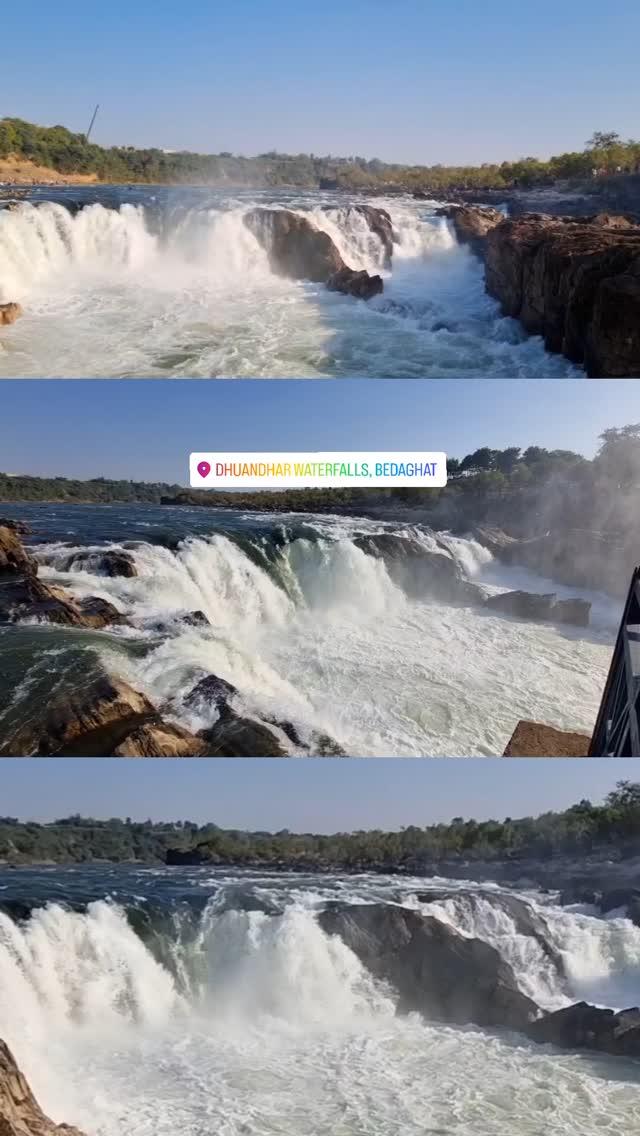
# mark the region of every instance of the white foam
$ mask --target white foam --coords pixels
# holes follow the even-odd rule
[[[525,1136],[546,1132],[595,1136],[605,1129],[640,1134],[637,1085],[626,1063],[593,1056],[589,1060],[529,1045],[523,1039],[491,1036],[473,1028],[457,1029],[425,1022],[416,1015],[395,1018],[393,1002],[340,941],[326,936],[316,924],[310,904],[296,901],[274,918],[257,912],[217,911],[214,903],[204,913],[196,939],[173,945],[172,974],[137,938],[120,909],[98,901],[82,916],[51,905],[20,928],[0,914],[0,1001],[3,1013],[3,1034],[46,1111],[59,1121],[76,1124],[91,1136],[119,1136],[124,1127],[133,1136],[217,1133],[262,1136],[374,1131],[382,1136],[450,1132],[453,1119],[459,1136],[504,1132]]]
[[[541,339],[527,338],[513,321],[501,318],[497,304],[485,295],[480,262],[456,242],[445,220],[411,199],[376,199],[368,203],[388,209],[397,235],[391,273],[384,268],[383,246],[357,209],[317,195],[298,201],[217,199],[200,207],[187,207],[175,190],[174,204],[161,211],[156,202],[110,209],[94,203],[73,215],[59,204],[22,205],[0,212],[0,301],[22,301],[26,313],[0,341],[0,374],[7,376],[134,377],[273,377],[358,376],[362,377],[545,376],[579,374],[565,359],[545,353]],[[385,293],[367,304],[327,291],[324,286],[287,280],[270,272],[265,252],[244,223],[244,212],[258,204],[299,208],[333,238],[348,265],[385,274]]]
[[[211,625],[192,627],[177,622],[145,656],[114,652],[112,638],[104,650],[106,664],[192,728],[207,723],[187,713],[180,700],[204,674],[212,672],[233,683],[252,712],[294,721],[304,738],[319,730],[333,736],[349,754],[377,756],[471,755],[501,754],[519,718],[547,721],[561,728],[591,731],[610,659],[611,629],[582,630],[513,620],[473,607],[451,607],[428,599],[428,565],[425,569],[425,598],[409,599],[391,579],[383,560],[364,553],[352,540],[356,533],[385,531],[380,524],[337,518],[305,519],[318,537],[289,542],[271,567],[256,544],[253,558],[227,536],[195,537],[184,541],[175,554],[160,546],[141,544],[133,550],[138,577],[108,578],[81,571],[62,571],[66,553],[55,546],[39,550],[43,578],[65,585],[78,595],[104,595],[131,619],[142,635],[158,639],[157,625],[187,611],[203,610]],[[491,564],[477,542],[444,536],[444,540],[467,575],[479,580]],[[433,535],[416,526],[398,531],[445,556]]]

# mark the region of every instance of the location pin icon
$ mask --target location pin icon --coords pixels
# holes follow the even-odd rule
[[[211,468],[210,463],[205,460],[198,463],[197,468],[198,472],[203,479],[207,477],[210,472]]]

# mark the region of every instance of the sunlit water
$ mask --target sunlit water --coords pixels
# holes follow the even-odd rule
[[[37,905],[28,920],[18,924],[0,910],[0,999],[2,1032],[45,1109],[58,1121],[77,1124],[90,1136],[185,1136],[289,1136],[424,1136],[596,1136],[640,1133],[640,1067],[634,1062],[536,1047],[517,1034],[445,1026],[414,1015],[396,1017],[393,993],[374,981],[347,946],[322,932],[315,915],[327,900],[399,902],[442,918],[495,946],[512,965],[520,987],[546,1008],[557,1008],[586,995],[609,1005],[626,1005],[640,993],[640,931],[625,918],[607,920],[556,907],[552,897],[527,896],[535,912],[544,919],[549,943],[561,952],[567,977],[560,977],[536,940],[519,934],[512,920],[490,901],[501,889],[488,884],[471,926],[463,899],[428,903],[429,880],[394,877],[302,877],[192,869],[63,869],[0,871],[0,902],[16,898]],[[465,884],[441,879],[431,882],[454,892]],[[145,915],[142,937],[133,929]]]
[[[77,596],[102,595],[127,616],[131,626],[97,633],[25,624],[0,632],[0,651],[11,700],[0,717],[3,732],[51,694],[83,652],[148,695],[166,716],[196,731],[214,723],[217,710],[185,707],[184,699],[201,677],[213,672],[238,687],[237,708],[254,715],[293,722],[307,745],[319,732],[331,735],[348,754],[382,756],[501,754],[519,718],[531,718],[563,728],[592,730],[603,688],[619,614],[619,603],[594,593],[591,627],[585,629],[528,622],[485,612],[480,606],[452,606],[431,600],[428,556],[436,546],[433,532],[423,526],[344,517],[244,514],[229,511],[164,507],[14,506],[13,515],[26,517],[36,529],[35,551],[43,580],[68,587]],[[423,592],[408,594],[392,575],[385,561],[358,548],[357,537],[385,531],[425,549]],[[499,566],[475,540],[443,535],[465,576],[492,591],[522,586],[522,570]],[[110,578],[72,562],[77,551],[121,546],[129,544],[138,574],[134,579]],[[526,573],[528,588],[567,597],[576,591]],[[205,613],[210,625],[187,626],[180,617],[194,609]]]
[[[582,374],[566,360],[545,352],[541,338],[527,336],[515,321],[500,317],[498,304],[484,293],[482,264],[466,247],[459,247],[445,219],[435,216],[436,204],[402,198],[350,198],[337,194],[198,191],[124,188],[43,190],[9,210],[0,208],[0,302],[19,301],[25,316],[0,335],[0,375],[23,377],[419,377],[561,377]],[[300,210],[332,237],[347,264],[385,276],[384,294],[367,303],[328,291],[321,285],[287,280],[270,272],[265,253],[242,220],[246,212],[259,204]],[[383,245],[352,206],[360,200],[389,210],[397,236],[391,270],[385,269]],[[75,214],[65,207],[71,201],[88,203]]]

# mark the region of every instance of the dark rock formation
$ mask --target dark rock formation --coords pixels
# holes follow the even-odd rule
[[[165,865],[172,866],[195,866],[209,862],[210,858],[202,849],[197,847],[188,849],[168,848],[165,857]]]
[[[29,535],[31,531],[30,527],[26,522],[14,520],[6,518],[0,518],[0,528],[7,528],[20,535]]]
[[[226,705],[221,711],[219,718],[213,726],[203,731],[201,735],[207,745],[207,756],[234,757],[286,757],[287,753],[277,735],[264,723],[238,714]]]
[[[305,279],[324,283],[335,273],[345,267],[340,254],[329,235],[317,228],[306,217],[288,210],[258,208],[248,212],[244,218],[245,223],[267,252],[272,271],[296,279]]]
[[[562,955],[553,947],[548,927],[544,918],[525,901],[514,895],[486,890],[478,891],[462,889],[451,891],[443,889],[436,889],[418,894],[417,898],[423,903],[451,901],[463,915],[465,910],[473,915],[480,911],[483,903],[505,912],[514,923],[516,933],[535,940],[549,960],[553,963],[560,977],[564,978],[566,973]]]
[[[109,756],[134,729],[147,723],[159,721],[155,709],[146,697],[121,680],[111,678],[105,674],[91,677],[83,687],[64,690],[42,708],[40,716],[19,727],[13,736],[3,739],[0,752],[9,756],[31,755],[40,756]]]
[[[354,538],[354,544],[367,554],[383,558],[391,579],[409,595],[416,598],[432,598],[445,603],[483,603],[485,597],[481,589],[467,580],[449,548],[434,536],[439,548],[432,550],[419,541],[397,536],[393,533],[381,533],[370,535],[359,535]]]
[[[212,706],[220,712],[227,704],[229,699],[238,694],[237,689],[234,685],[214,674],[209,674],[201,679],[184,698],[184,705],[191,709],[205,709]]]
[[[384,264],[387,269],[391,266],[394,243],[397,243],[397,238],[393,228],[391,217],[387,210],[367,204],[358,204],[353,208],[365,218],[370,229],[380,240],[384,250]]]
[[[209,756],[287,756],[280,740],[269,727],[272,726],[281,731],[297,750],[313,756],[345,756],[344,751],[337,742],[326,734],[315,734],[308,745],[303,741],[294,723],[271,716],[260,721],[244,716],[230,706],[229,701],[240,693],[234,685],[214,674],[210,674],[201,679],[185,697],[184,704],[187,708],[204,714],[212,707],[219,713],[219,720],[212,726],[200,733],[207,742]]]
[[[368,300],[383,291],[383,281],[380,275],[371,275],[364,270],[356,271],[345,266],[330,276],[326,283],[326,289],[351,295],[359,299]]]
[[[83,1136],[79,1130],[66,1124],[57,1125],[43,1113],[8,1047],[4,1041],[0,1041],[0,1133],[4,1136]]]
[[[317,917],[325,933],[338,935],[375,977],[385,982],[397,993],[399,1011],[404,1012],[418,1011],[429,1018],[454,1023],[494,1027],[502,1026],[524,1032],[540,1012],[535,1003],[519,991],[511,968],[493,947],[480,940],[464,937],[443,922],[408,909],[384,904],[348,906],[338,902],[331,905]]]
[[[342,757],[347,756],[346,752],[335,739],[326,734],[321,733],[313,735],[311,743],[307,748],[309,756],[316,757]],[[285,725],[281,723],[281,729]]]
[[[80,569],[95,574],[111,577],[122,577],[131,578],[137,576],[137,571],[132,553],[122,550],[109,549],[99,550],[95,549],[73,553],[65,563],[63,570]]]
[[[17,523],[10,526],[0,524],[0,623],[30,618],[56,624],[98,629],[110,624],[122,623],[125,619],[110,602],[98,597],[91,597],[77,600],[60,587],[44,583],[38,577],[38,566],[35,560],[25,549],[18,535],[21,531]]]
[[[67,602],[73,605],[79,613],[82,622],[82,626],[94,629],[101,629],[107,626],[127,623],[126,617],[119,612],[113,604],[101,597],[91,597]]]
[[[486,287],[489,293],[500,301],[504,314],[519,319],[528,332],[543,336],[547,349],[565,354],[572,361],[584,365],[589,375],[596,377],[640,377],[640,227],[612,227],[609,218],[604,224],[596,219],[551,218],[543,215],[529,214],[496,226],[487,234],[485,252]]]
[[[210,626],[210,621],[204,612],[200,610],[194,610],[183,614],[179,617],[179,621],[184,624],[190,626]]]
[[[23,310],[20,304],[13,302],[0,304],[0,326],[12,324],[23,315]]]
[[[436,215],[445,217],[450,220],[459,244],[468,244],[476,254],[482,257],[484,253],[487,234],[498,225],[505,220],[504,214],[498,210],[494,208],[463,204],[451,204],[436,210]]]
[[[204,740],[180,726],[163,722],[149,722],[135,728],[114,748],[112,757],[197,757],[206,756],[207,746]]]
[[[9,575],[22,574],[35,576],[37,572],[37,565],[34,559],[26,551],[20,539],[21,531],[18,522],[4,522],[0,523],[0,577],[5,577]]]
[[[17,576],[10,580],[3,579],[0,573],[0,623],[29,619],[62,625],[95,629],[100,629],[108,625],[126,622],[125,617],[119,613],[113,604],[99,597],[93,597],[77,600],[60,587],[42,582],[38,577],[30,575]]]
[[[552,619],[557,622],[571,624],[585,627],[589,625],[589,620],[591,603],[581,598],[568,598],[570,599],[559,600],[555,602],[552,612]]]
[[[527,1033],[535,1042],[550,1043],[564,1048],[596,1050],[618,1056],[640,1057],[640,1009],[635,1007],[618,1012],[593,1006],[584,1001],[543,1016],[529,1025]]]
[[[257,208],[244,215],[244,222],[265,249],[273,272],[295,279],[326,283],[332,290],[344,292],[366,300],[383,290],[382,278],[350,269],[344,262],[337,248],[329,235],[316,227],[308,218],[288,210]]]
[[[539,594],[518,590],[490,595],[486,600],[487,608],[525,619],[555,622],[588,626],[591,602],[580,598],[557,601],[555,593]]]
[[[501,563],[522,565],[543,576],[571,586],[601,590],[622,598],[626,596],[630,575],[640,559],[640,546],[637,535],[632,525],[630,533],[623,537],[608,533],[581,529],[552,530],[524,539],[515,538],[496,528],[476,527],[473,534]]]
[[[628,886],[605,891],[589,902],[596,902],[601,912],[605,914],[620,908],[626,908],[627,916],[635,925],[640,926],[640,886]]]
[[[531,620],[550,620],[556,599],[555,594],[538,594],[517,590],[497,594],[488,597],[486,603],[487,608],[518,617]]]
[[[560,730],[548,725],[522,719],[517,725],[502,756],[509,757],[586,757],[589,753],[591,738],[578,732]]]

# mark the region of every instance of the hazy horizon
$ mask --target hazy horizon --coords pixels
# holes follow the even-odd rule
[[[136,762],[98,759],[58,758],[51,760],[20,758],[0,763],[0,785],[3,815],[41,823],[76,814],[102,819],[130,817],[137,820],[212,822],[221,827],[253,830],[331,833],[380,828],[390,831],[409,825],[448,823],[455,816],[479,820],[538,815],[547,811],[560,811],[585,798],[600,803],[621,779],[640,780],[640,759],[519,759],[513,762],[503,758],[385,759],[211,759],[207,761],[176,759]],[[36,783],[38,805],[33,805]]]

